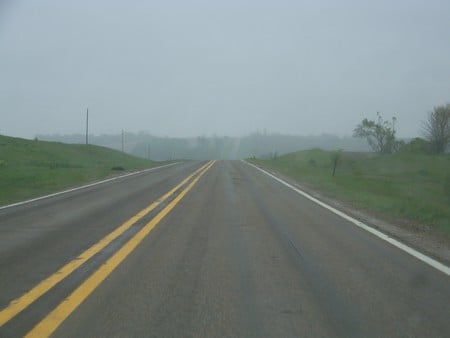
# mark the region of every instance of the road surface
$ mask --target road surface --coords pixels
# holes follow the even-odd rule
[[[0,337],[40,337],[50,335],[57,337],[450,337],[450,277],[309,200],[244,162],[233,161],[183,163],[18,206],[0,210]]]

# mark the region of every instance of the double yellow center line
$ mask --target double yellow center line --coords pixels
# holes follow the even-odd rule
[[[211,161],[201,167],[164,195],[131,218],[73,260],[64,266],[58,271],[37,285],[19,298],[11,302],[9,306],[0,312],[0,327],[9,321],[78,268],[88,260],[103,249],[127,230],[134,224],[148,214],[171,196],[178,190],[191,181],[175,198],[125,244],[96,271],[84,282],[65,300],[51,312],[27,334],[27,337],[47,337],[54,332],[57,328],[102,282],[138,245],[150,232],[178,203],[192,188],[199,180],[204,173],[213,166],[215,162]]]

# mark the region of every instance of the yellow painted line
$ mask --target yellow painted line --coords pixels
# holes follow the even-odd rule
[[[157,207],[185,184],[198,173],[204,169],[213,162],[209,162],[197,170],[160,198],[139,212],[113,231],[99,241],[81,254],[75,259],[65,265],[56,272],[38,284],[30,290],[18,298],[14,300],[4,309],[0,313],[0,327],[9,321],[65,278],[118,237],[138,221]]]
[[[206,171],[212,167],[215,162],[211,162],[183,191],[160,212],[123,246],[103,265],[89,277],[67,298],[62,302],[26,335],[27,338],[36,338],[49,337],[74,310],[117,268],[125,259],[142,241],[165,216],[174,208],[199,180]]]

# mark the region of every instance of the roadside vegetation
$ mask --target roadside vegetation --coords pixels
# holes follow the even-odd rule
[[[411,152],[411,144],[407,144],[402,140],[396,139],[396,117],[392,117],[392,122],[385,120],[381,114],[377,112],[377,120],[364,119],[355,127],[353,137],[365,139],[374,152],[382,154],[389,154],[404,150],[408,147]],[[427,117],[422,126],[422,133],[426,139],[418,138],[414,139],[416,147],[420,143],[420,152],[424,153],[435,154],[444,153],[447,151],[450,141],[450,104],[434,107],[433,111],[429,112]]]
[[[420,147],[424,142],[415,140],[412,144],[393,154],[337,152],[330,152],[317,149],[297,152],[265,160],[253,158],[250,162],[278,172],[295,180],[304,185],[321,193],[326,196],[340,200],[360,208],[377,212],[402,221],[411,221],[414,225],[423,226],[431,226],[450,237],[450,154],[427,154],[410,151]]]
[[[428,116],[422,127],[426,139],[429,143],[429,151],[436,153],[441,153],[445,152],[447,148],[450,141],[450,104],[434,107],[434,110],[428,113]]]
[[[131,156],[115,150],[92,145],[66,144],[8,137],[0,135],[0,205],[5,205],[11,203],[36,197],[112,176],[125,171],[130,171],[152,167],[161,164],[155,162]]]

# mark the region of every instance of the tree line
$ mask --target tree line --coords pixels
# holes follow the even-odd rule
[[[356,127],[353,134],[354,137],[366,139],[373,151],[383,154],[387,154],[402,151],[429,153],[443,153],[447,150],[450,140],[450,104],[434,107],[433,111],[429,112],[425,121],[423,122],[422,129],[423,138],[416,138],[407,143],[396,138],[396,126],[397,120],[394,116],[391,121],[385,120],[378,111],[376,120],[363,119]]]

